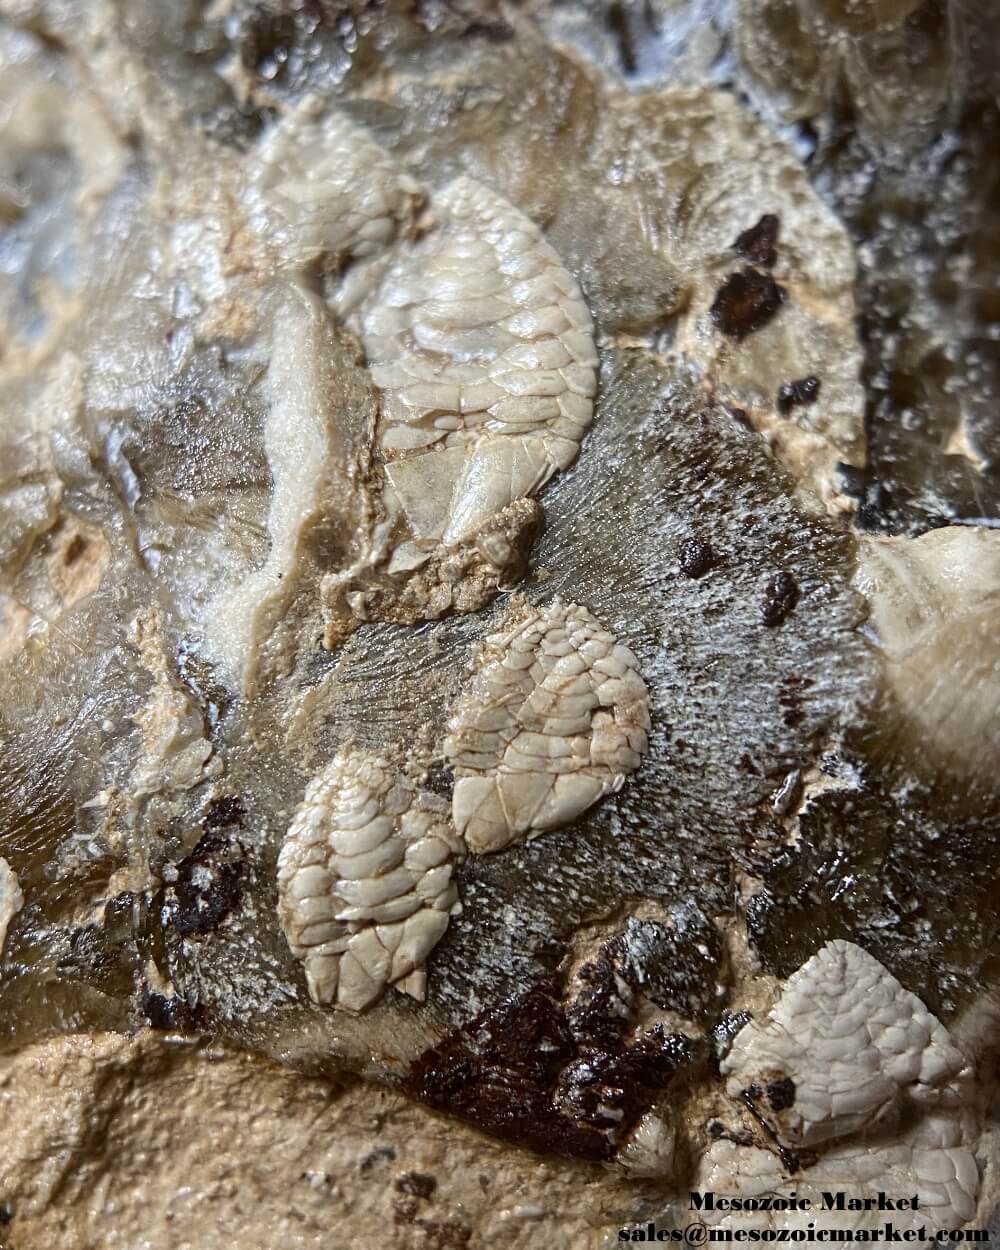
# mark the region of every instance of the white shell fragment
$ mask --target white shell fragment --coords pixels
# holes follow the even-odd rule
[[[361,308],[358,325],[374,381],[382,391],[381,449],[386,461],[386,503],[407,519],[414,546],[409,561],[440,543],[453,546],[475,534],[483,524],[514,501],[536,493],[557,469],[569,466],[592,419],[597,361],[592,318],[577,283],[533,221],[491,189],[462,175],[433,197],[431,206],[438,225],[411,247],[399,250],[376,292]]]
[[[854,943],[838,940],[826,945],[790,977],[780,998],[764,1022],[751,1021],[738,1033],[731,1051],[721,1064],[730,1096],[737,1098],[748,1090],[759,1112],[768,1120],[782,1141],[790,1145],[812,1146],[868,1128],[895,1109],[902,1096],[929,1104],[959,1075],[967,1064],[941,1023],[874,958]],[[794,1101],[775,1110],[767,1104],[767,1087],[788,1077],[794,1083]]]
[[[417,183],[396,165],[365,130],[337,112],[316,117],[314,102],[308,99],[297,109],[288,114],[268,132],[261,144],[255,181],[250,191],[250,208],[269,241],[280,249],[287,265],[301,267],[323,257],[335,267],[372,257],[392,243],[403,227],[410,223],[423,196]]]
[[[477,659],[474,677],[451,717],[444,751],[454,770],[453,819],[471,851],[482,853],[499,850],[518,840],[570,823],[605,794],[620,789],[626,776],[636,770],[647,747],[647,732],[650,726],[647,691],[634,656],[583,607],[554,599],[545,609],[531,608],[508,630],[488,637]]]
[[[654,1108],[645,1113],[620,1148],[615,1160],[616,1164],[630,1176],[640,1178],[671,1179],[674,1174],[677,1148],[677,1134],[675,1129],[659,1111]]]
[[[870,614],[866,631],[884,654],[884,672],[895,715],[883,718],[878,732],[923,770],[961,784],[976,783],[992,790],[997,786],[996,761],[1000,752],[1000,647],[996,625],[1000,604],[1000,531],[950,525],[913,538],[867,538],[862,542],[855,584],[869,600]]]
[[[829,1229],[850,1230],[873,1227],[880,1219],[877,1210],[823,1210],[823,1193],[842,1193],[852,1198],[878,1195],[918,1196],[919,1206],[881,1214],[900,1232],[918,1228],[956,1230],[974,1217],[980,1180],[975,1157],[955,1119],[930,1117],[915,1129],[865,1143],[836,1146],[790,1179],[773,1152],[724,1140],[713,1142],[702,1158],[693,1188],[743,1198],[744,1207],[734,1212],[704,1211],[698,1216],[711,1227],[732,1228],[806,1230],[822,1221]],[[792,1196],[811,1203],[806,1209],[776,1210],[776,1198]],[[746,1207],[748,1199],[766,1199],[758,1210]]]
[[[426,984],[425,961],[460,906],[451,871],[464,849],[449,824],[443,802],[417,789],[379,756],[361,750],[340,754],[311,782],[287,832],[278,860],[279,919],[293,954],[304,963],[309,992],[314,1002],[360,1013],[379,999],[389,984],[422,1001]]]
[[[17,876],[6,860],[0,856],[0,956],[2,956],[8,928],[12,919],[20,910],[24,902],[24,897]]]
[[[820,1209],[830,1229],[870,1228],[879,1217],[873,1210],[823,1208],[823,1193],[842,1193],[852,1198],[881,1194],[918,1197],[918,1205],[892,1210],[894,1228],[956,1229],[974,1217],[981,1178],[975,1156],[980,1134],[973,1073],[943,1025],[872,956],[850,941],[829,942],[792,975],[766,1020],[745,1025],[720,1066],[744,1129],[737,1135],[727,1134],[712,1142],[700,1162],[695,1188],[740,1197],[744,1204],[734,1215],[722,1209],[701,1216],[711,1226],[807,1230]],[[806,1147],[792,1176],[773,1140],[788,1148]],[[812,1205],[779,1204],[776,1200],[794,1195]],[[761,1118],[773,1135],[758,1132]]]

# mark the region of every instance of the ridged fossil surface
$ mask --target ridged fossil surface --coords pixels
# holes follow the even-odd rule
[[[481,853],[503,849],[514,841],[569,824],[603,795],[620,789],[627,775],[636,770],[647,747],[649,724],[647,693],[634,655],[581,606],[556,600],[540,610],[531,610],[501,631],[488,636],[477,657],[473,679],[450,720],[444,752],[456,775],[453,806],[455,824],[471,850]]]
[[[122,6],[115,0],[17,0],[1,19],[0,225],[0,716],[7,779],[0,793],[0,1030],[6,1045],[86,1030],[202,1032],[316,1075],[362,1074],[533,1149],[614,1164],[666,1187],[778,1185],[899,1185],[917,1176],[942,1220],[964,1221],[997,1190],[987,1107],[999,958],[996,584],[996,222],[986,40],[969,41],[969,75],[937,72],[955,55],[926,5],[771,2],[729,5],[473,4]]]
[[[375,1002],[390,983],[420,1001],[426,994],[425,958],[446,930],[450,915],[460,908],[453,872],[455,860],[463,854],[462,844],[450,829],[446,811],[433,795],[421,794],[386,761],[363,751],[337,757],[311,782],[289,828],[278,859],[279,914],[284,933],[295,956],[304,962],[310,996],[316,1002],[358,1012]]]
[[[423,197],[419,185],[391,160],[366,130],[339,113],[325,110],[315,96],[287,114],[269,132],[261,143],[248,194],[251,220],[269,245],[276,248],[282,264],[301,271],[318,262],[336,272],[380,253],[411,225]]]
[[[826,945],[787,981],[781,997],[764,1022],[749,1024],[735,1037],[732,1050],[720,1065],[731,1097],[755,1086],[762,1111],[782,1140],[794,1146],[813,1146],[859,1131],[886,1118],[900,1099],[932,1104],[967,1068],[967,1062],[938,1020],[866,951],[853,943],[841,941]],[[778,1095],[768,1107],[767,1087],[781,1090],[784,1079],[793,1082],[794,1100],[786,1109]]]
[[[433,197],[433,208],[443,218],[422,243],[403,252],[360,313],[361,336],[374,381],[383,391],[380,445],[387,458],[387,476],[417,540],[438,540],[448,546],[475,533],[485,520],[517,499],[537,492],[557,469],[571,465],[592,418],[597,359],[592,319],[579,287],[535,224],[490,188],[462,176]]]
[[[729,1097],[753,1110],[779,1147],[775,1153],[729,1133],[718,1134],[699,1162],[698,1187],[752,1199],[768,1192],[788,1193],[788,1170],[797,1171],[794,1192],[821,1208],[823,1191],[857,1199],[872,1195],[917,1194],[917,1204],[892,1213],[892,1224],[901,1229],[958,1229],[975,1216],[981,1181],[977,1152],[982,1144],[983,1087],[977,1087],[969,1060],[940,1022],[873,957],[854,942],[834,941],[824,946],[791,976],[766,1019],[751,1021],[736,1035],[731,1050],[720,1064]],[[750,1227],[806,1229],[817,1211],[806,1210],[749,1212]],[[845,1206],[833,1219],[837,1228],[870,1227],[871,1211]],[[745,1221],[715,1211],[705,1222],[729,1228]],[[804,1146],[818,1151],[818,1159],[793,1153]]]

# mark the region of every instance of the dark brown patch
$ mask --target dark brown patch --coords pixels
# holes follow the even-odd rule
[[[226,795],[213,800],[209,803],[202,821],[203,827],[207,830],[222,828],[234,824],[242,824],[245,813],[240,799],[236,796]]]
[[[761,622],[768,627],[775,627],[781,624],[794,609],[799,599],[800,592],[795,580],[788,572],[781,571],[772,575],[766,584],[760,606]]]
[[[810,375],[802,379],[784,384],[779,387],[777,398],[777,409],[783,415],[788,415],[795,406],[809,405],[815,402],[820,392],[822,382],[814,375]]]
[[[484,1012],[414,1062],[404,1088],[431,1107],[458,1115],[504,1139],[544,1152],[595,1159],[610,1159],[615,1151],[607,1137],[557,1111],[551,1097],[562,1068],[574,1057],[575,1048],[560,1004],[539,988],[504,1000],[494,1008]]]
[[[298,32],[295,18],[289,13],[271,12],[261,6],[253,12],[251,20],[247,20],[239,50],[242,63],[245,69],[257,77],[269,81],[280,78],[292,52]]]
[[[245,866],[241,845],[219,830],[209,830],[201,838],[192,853],[176,865],[177,878],[173,884],[174,897],[165,908],[167,921],[183,936],[206,934],[215,929],[235,907],[240,897]]]
[[[515,32],[513,27],[508,23],[500,19],[493,21],[477,20],[470,23],[463,32],[464,36],[470,38],[481,38],[493,43],[505,43],[514,38]]]
[[[359,1165],[359,1170],[362,1175],[368,1175],[376,1165],[382,1162],[390,1162],[396,1159],[396,1151],[390,1147],[377,1147],[367,1154],[361,1161]]]
[[[576,976],[581,988],[566,1007],[553,984],[512,996],[480,1015],[417,1059],[403,1088],[426,1104],[462,1117],[504,1139],[546,1153],[599,1160],[613,1159],[622,1136],[632,1128],[679,1066],[690,1060],[690,1043],[683,1035],[667,1034],[660,1025],[646,1031],[633,1045],[626,1045],[624,1034],[630,1023],[632,995],[605,958],[582,967]]]
[[[713,323],[721,332],[738,341],[768,324],[776,314],[786,298],[786,290],[769,276],[747,267],[742,271],[729,274],[719,288],[709,312]]]
[[[400,1175],[395,1182],[395,1187],[398,1192],[422,1199],[430,1199],[437,1187],[437,1181],[435,1177],[429,1174],[414,1172],[408,1172]]]
[[[757,1108],[756,1101],[761,1095],[760,1089],[756,1085],[752,1085],[742,1092],[742,1100],[745,1106],[776,1150],[785,1171],[790,1175],[798,1171],[802,1160],[799,1154],[785,1146]]]
[[[441,761],[430,766],[426,773],[423,784],[425,788],[436,794],[450,799],[453,791],[455,782],[453,773],[450,767]]]
[[[813,684],[811,678],[793,675],[783,679],[780,686],[778,697],[778,702],[784,709],[783,720],[786,725],[793,727],[801,723],[805,717],[804,704],[805,697],[809,687]]]
[[[581,966],[576,974],[577,990],[565,1013],[569,1031],[575,1044],[588,1050],[603,1049],[615,1050],[619,1048],[623,1021],[632,1012],[633,998],[629,986],[617,980],[611,960],[601,958]]]
[[[772,1110],[778,1113],[794,1104],[796,1091],[794,1082],[789,1076],[768,1083],[765,1089],[766,1098]]]
[[[606,22],[617,43],[622,71],[627,75],[633,75],[637,69],[637,62],[634,36],[622,0],[613,0],[607,10]]]
[[[599,1051],[588,1052],[572,1062],[561,1073],[556,1092],[556,1101],[581,1122],[606,1130],[613,1130],[616,1138],[620,1138],[622,1130],[634,1125],[654,1099],[658,1091],[668,1084],[673,1074],[689,1057],[687,1038],[669,1033],[659,1023],[645,1032],[635,1044],[612,1053]]]
[[[425,1246],[430,1250],[465,1250],[471,1243],[472,1230],[466,1225],[450,1221],[430,1221],[419,1219],[413,1223],[422,1229],[426,1236]]]
[[[699,578],[709,571],[714,565],[715,559],[711,545],[706,541],[694,537],[683,540],[679,552],[679,566],[682,573],[689,578]]]
[[[776,245],[780,228],[780,218],[775,214],[769,213],[763,215],[755,225],[742,232],[734,242],[733,247],[737,254],[754,264],[769,268],[773,267],[777,258]]]
[[[169,997],[146,990],[142,997],[142,1010],[151,1028],[158,1031],[175,1032],[190,1032],[197,1031],[202,1023],[200,1010],[192,1007],[177,995]]]
[[[755,428],[745,409],[731,405],[724,405],[726,411],[738,424],[751,433],[756,433]]]
[[[67,567],[72,565],[78,561],[84,554],[88,547],[88,540],[82,535],[77,533],[68,544],[63,554],[63,562]]]

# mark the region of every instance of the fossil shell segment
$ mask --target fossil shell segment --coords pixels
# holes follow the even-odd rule
[[[838,940],[827,944],[792,975],[766,1022],[750,1022],[737,1036],[732,1050],[721,1065],[731,1097],[749,1095],[785,1143],[810,1146],[865,1129],[892,1111],[903,1094],[921,1103],[931,1100],[965,1069],[965,1058],[952,1042],[944,1026],[874,958],[854,943]],[[790,1105],[769,1106],[766,1089],[788,1078],[794,1083],[794,1097]]]
[[[406,517],[416,553],[466,540],[513,501],[537,492],[556,470],[571,464],[592,418],[597,362],[592,319],[577,283],[532,221],[490,188],[462,175],[432,199],[439,226],[413,247],[401,251],[358,320],[373,378],[384,394],[380,442],[386,461],[387,499]]]
[[[956,1228],[973,1218],[981,1180],[975,1152],[980,1139],[973,1074],[945,1027],[873,957],[855,944],[837,940],[826,945],[792,975],[766,1021],[745,1025],[720,1067],[750,1133],[721,1136],[710,1145],[701,1160],[695,1186],[748,1198],[794,1193],[813,1202],[813,1208],[740,1212],[739,1223],[758,1228],[807,1229],[825,1191],[852,1194],[919,1194],[919,1208],[892,1212],[896,1228]],[[830,1214],[831,1229],[870,1227],[872,1212],[845,1210]],[[775,1151],[749,1144],[760,1119],[774,1134]],[[734,1226],[732,1216],[721,1211],[705,1217],[710,1225]],[[786,1150],[806,1145],[811,1151],[797,1154],[791,1181]]]
[[[449,825],[444,805],[432,795],[419,792],[386,761],[369,752],[340,753],[310,784],[288,830],[278,860],[279,919],[292,952],[304,963],[310,996],[316,1002],[360,1013],[380,998],[387,985],[394,985],[422,1001],[426,984],[425,961],[460,905],[452,874],[454,862],[464,849]]]
[[[1000,532],[987,529],[950,525],[913,538],[865,538],[855,582],[872,606],[867,628],[886,657],[885,675],[893,707],[880,726],[880,734],[897,751],[947,783],[957,778],[963,790],[972,787],[996,794],[998,783],[996,762],[1000,748],[1000,659],[996,623],[1000,602]]]
[[[270,130],[259,148],[259,163],[250,193],[250,206],[270,241],[280,248],[287,263],[299,267],[325,256],[337,266],[374,256],[394,240],[402,227],[411,220],[422,197],[418,184],[396,166],[368,133],[339,113],[315,116],[314,102],[309,99]]]
[[[469,691],[461,698],[449,723],[445,752],[456,774],[452,815],[470,850],[480,853],[500,850],[514,842],[569,823],[608,792],[619,790],[626,776],[637,769],[647,746],[649,719],[647,691],[634,656],[583,607],[555,599],[544,609],[531,608],[507,630],[488,637],[479,655]]]
[[[919,1194],[919,1208],[894,1210],[890,1218],[895,1229],[956,1229],[974,1217],[980,1180],[975,1157],[957,1121],[948,1117],[929,1117],[913,1129],[894,1135],[880,1136],[869,1143],[848,1144],[835,1147],[790,1179],[776,1156],[768,1151],[723,1140],[713,1142],[701,1161],[695,1185],[698,1190],[737,1195],[745,1199],[792,1194],[811,1201],[813,1207],[802,1210],[750,1210],[702,1212],[701,1218],[711,1227],[804,1230],[817,1222],[816,1211],[822,1210],[823,1192],[841,1192],[850,1196]],[[871,1228],[876,1217],[873,1211],[844,1210],[824,1213],[824,1222],[832,1229]]]
[[[7,931],[11,921],[24,904],[24,898],[16,874],[5,859],[0,858],[0,957],[3,952]]]

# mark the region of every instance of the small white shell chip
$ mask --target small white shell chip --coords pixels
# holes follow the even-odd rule
[[[530,608],[511,628],[488,637],[477,658],[475,675],[451,717],[444,751],[454,770],[453,819],[471,851],[483,853],[499,850],[518,840],[570,823],[602,796],[620,788],[626,776],[637,769],[648,744],[649,715],[647,689],[639,673],[637,659],[583,607],[554,599],[545,609]]]
[[[790,977],[779,1000],[763,1022],[752,1021],[741,1030],[721,1067],[731,1097],[755,1087],[765,1101],[756,1105],[788,1145],[812,1146],[866,1129],[893,1110],[902,1095],[924,1102],[937,1096],[967,1066],[964,1057],[951,1040],[944,1026],[873,957],[852,942],[838,940],[828,943]],[[777,1081],[791,1080],[794,1088],[790,1105],[768,1109],[765,1091]]]
[[[452,873],[455,860],[463,855],[463,846],[451,828],[445,804],[432,795],[419,791],[389,763],[369,751],[340,752],[326,769],[311,781],[287,832],[278,859],[279,920],[293,954],[304,963],[309,993],[315,1002],[358,1013],[375,1003],[390,984],[422,1001],[426,984],[425,961],[460,907]]]
[[[414,539],[430,544],[458,545],[513,501],[534,494],[556,470],[571,464],[592,418],[597,359],[592,319],[579,287],[537,225],[493,190],[462,175],[433,197],[432,207],[439,224],[411,247],[399,250],[375,293],[361,306],[358,325],[374,381],[382,390],[383,410],[380,437],[392,499],[410,523]]]

